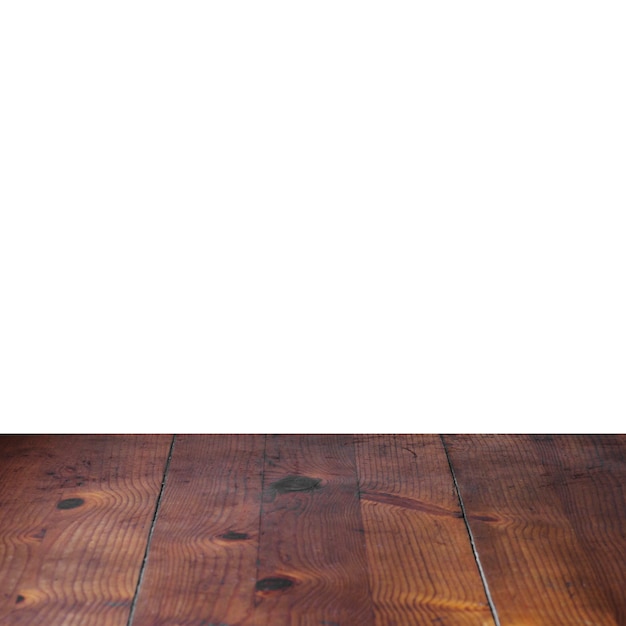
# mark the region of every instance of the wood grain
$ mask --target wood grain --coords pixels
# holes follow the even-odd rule
[[[143,580],[140,589],[132,626],[213,626],[239,624],[252,612],[255,591],[264,442],[263,435],[209,435],[205,436],[179,436],[175,444]]]
[[[367,543],[371,588],[377,626],[424,624],[459,626],[493,626],[493,620],[473,553],[445,453],[439,435],[365,435],[357,437],[356,449],[361,492],[362,513]]]
[[[374,624],[367,574],[367,566],[352,437],[315,435],[267,436],[260,546],[255,610],[243,624],[247,626],[366,626]]]
[[[0,436],[0,621],[1,625],[94,626],[183,626],[383,626],[425,625],[493,626],[448,463],[449,457],[463,499],[465,512],[502,626],[623,626],[626,622],[626,569],[623,564],[626,547],[626,436],[444,436],[445,449],[437,436],[210,435],[178,437],[168,466],[171,436],[88,436]],[[150,541],[150,532],[166,467],[168,471]],[[149,547],[146,567],[142,571],[143,555]]]
[[[170,436],[117,437],[112,436],[0,436],[0,622],[5,626],[38,624],[72,626],[120,626],[126,624],[159,492],[171,440]]]
[[[626,514],[626,436],[472,436],[464,435],[444,438],[460,488],[480,558],[503,626],[533,624],[550,625],[623,626],[626,622],[626,570],[624,566]]]

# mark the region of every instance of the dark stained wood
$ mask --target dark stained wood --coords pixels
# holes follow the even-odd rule
[[[478,551],[502,625],[512,624],[623,626],[626,622],[626,493],[626,436],[489,436],[465,435],[444,438],[459,485]]]
[[[178,436],[174,448],[132,626],[213,626],[239,624],[252,612],[255,593],[264,442],[263,435],[212,435],[208,436]]]
[[[4,626],[44,624],[48,626],[121,626],[126,624],[140,569],[169,451],[171,436],[144,436],[122,437],[89,435],[85,436],[0,436],[0,623]]]
[[[367,626],[373,625],[373,614],[368,583],[363,529],[359,506],[359,498],[353,440],[351,436],[298,435],[267,436],[259,560],[254,612],[242,624],[249,626]]]
[[[357,437],[356,442],[363,522],[367,544],[371,588],[377,626],[423,624],[458,626],[493,626],[493,620],[473,553],[440,437],[436,435],[363,435]]]
[[[494,626],[465,525],[469,523],[501,626],[623,626],[626,622],[626,531],[626,436],[424,436],[220,435],[178,437],[168,466],[171,436],[88,436],[0,437],[0,624],[6,626],[193,626]],[[448,460],[452,465],[464,503],[466,521],[460,509]],[[156,521],[157,504],[166,467],[168,471]]]

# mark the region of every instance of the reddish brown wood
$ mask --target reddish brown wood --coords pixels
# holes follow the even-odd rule
[[[623,564],[626,553],[626,436],[445,436],[445,441],[460,488],[478,551],[502,624],[623,626],[626,622],[626,569]]]
[[[285,436],[268,436],[266,452],[259,560],[254,612],[242,624],[249,626],[368,626],[374,623],[367,575],[367,567],[352,436],[301,435]]]
[[[361,491],[362,513],[367,542],[371,591],[374,604],[377,626],[420,624],[459,626],[493,626],[493,621],[460,508],[446,456],[439,435],[365,435],[357,437],[357,454]]]
[[[148,436],[136,437],[90,436],[52,436],[0,437],[0,623],[4,626],[44,624],[48,626],[124,626],[127,621],[170,446],[171,436]]]
[[[143,580],[141,586],[132,626],[215,626],[240,624],[252,611],[256,578],[264,439],[262,435],[212,435],[208,436],[179,436],[176,440]]]
[[[444,449],[436,436],[235,436],[179,436],[174,449],[130,626],[399,626],[416,624],[493,626],[458,504]],[[466,513],[502,626],[535,625],[621,626],[626,623],[625,603],[626,436],[445,436],[444,441],[460,487]],[[3,626],[42,624],[57,626],[127,626],[170,447],[171,436],[45,436],[41,437],[0,437],[0,622]]]

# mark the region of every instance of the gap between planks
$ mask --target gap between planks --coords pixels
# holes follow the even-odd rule
[[[136,606],[139,595],[141,585],[148,560],[150,547],[154,530],[156,526],[157,520],[166,483],[170,464],[173,454],[177,434],[173,434],[172,438],[160,488],[156,503],[155,510],[149,532],[144,555],[138,578],[136,589],[130,608],[127,626],[132,626]]]
[[[481,579],[487,600],[496,626],[501,626],[496,607],[491,594],[486,576],[481,563],[467,515],[462,496],[448,451],[443,436],[439,435],[447,459],[455,489],[468,535],[474,557]]]

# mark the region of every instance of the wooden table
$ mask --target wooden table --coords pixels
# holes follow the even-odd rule
[[[626,436],[436,435],[193,435],[77,436],[2,436],[0,440],[0,624],[62,626],[437,626],[626,625]]]

